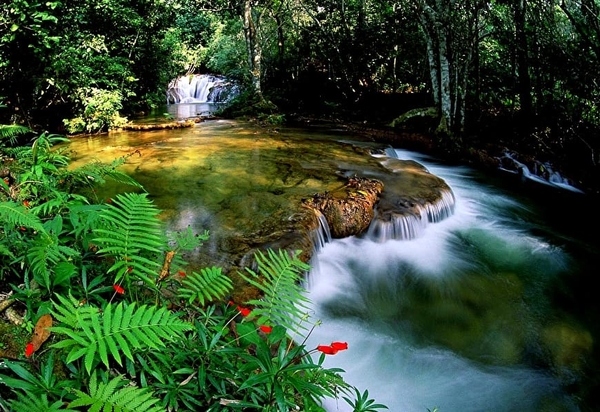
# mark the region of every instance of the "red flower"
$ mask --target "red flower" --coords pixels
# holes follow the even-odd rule
[[[107,204],[112,204],[113,202],[111,198],[108,198],[106,201]]]
[[[24,202],[23,200],[23,205],[27,208],[31,207],[30,206],[29,202],[26,200]]]
[[[335,355],[338,351],[338,349],[333,348],[335,347],[324,345],[319,345],[318,347],[317,345],[317,350],[327,355]]]
[[[4,178],[6,179],[3,179],[4,183],[7,185],[9,185],[10,182],[8,178]]]
[[[35,352],[33,344],[30,342],[31,343],[27,343],[25,351],[25,356],[28,358]]]
[[[124,294],[125,292],[124,288],[119,285],[113,285],[113,287],[116,293],[120,294]]]
[[[271,326],[265,325],[261,325],[260,328],[261,331],[267,334],[271,333],[273,328]]]
[[[238,305],[237,308],[238,312],[239,311],[242,316],[247,317],[249,314],[250,316],[251,311],[250,309],[242,307]]]
[[[132,267],[128,267],[127,269],[127,273],[131,273],[133,270],[133,268]]]
[[[19,229],[22,231],[26,231],[27,229],[23,226],[22,225]]]
[[[340,350],[347,350],[348,348],[348,343],[346,342],[332,342],[331,347],[339,351]]]
[[[178,274],[182,277],[185,277],[186,275],[186,273],[185,272],[180,270],[179,272],[178,270]]]

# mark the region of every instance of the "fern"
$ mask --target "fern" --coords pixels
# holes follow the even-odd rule
[[[8,201],[10,202],[0,202],[0,220],[14,227],[23,227],[32,229],[39,233],[45,233],[45,230],[40,219],[36,216],[32,214],[23,206],[17,203]]]
[[[126,174],[117,170],[116,169],[125,163],[127,157],[122,157],[118,159],[115,159],[110,165],[99,161],[95,161],[88,163],[81,167],[76,169],[72,172],[80,180],[94,184],[100,184],[104,183],[107,177],[119,183],[133,186],[138,188],[143,189],[143,186],[133,178]]]
[[[104,256],[115,257],[115,262],[107,272],[116,271],[115,283],[119,282],[125,275],[130,272],[139,277],[149,285],[153,285],[156,277],[161,268],[158,257],[165,244],[161,222],[157,216],[159,211],[147,198],[147,194],[128,193],[123,195],[117,195],[112,204],[102,210],[101,217],[106,226],[95,231],[100,236],[93,240],[100,246],[98,253]]]
[[[152,392],[145,388],[140,388],[133,386],[122,386],[125,382],[119,375],[107,383],[97,382],[96,374],[92,374],[89,383],[89,395],[79,390],[74,391],[77,396],[77,398],[69,404],[69,409],[84,406],[88,406],[87,412],[97,412],[101,411],[106,412],[163,412],[164,409],[154,405],[160,400],[152,397]]]
[[[166,345],[164,341],[172,341],[181,336],[184,331],[191,329],[189,324],[178,319],[179,318],[165,308],[149,307],[145,305],[138,307],[133,303],[127,305],[122,302],[115,306],[109,303],[102,312],[96,308],[85,306],[80,307],[76,299],[72,298],[69,300],[57,294],[60,303],[54,302],[53,316],[66,326],[53,327],[51,331],[68,336],[52,346],[59,348],[71,348],[65,362],[69,363],[83,357],[86,369],[90,374],[96,355],[108,369],[109,365],[109,354],[118,364],[122,365],[121,353],[127,358],[134,362],[132,350],[142,350],[146,348],[157,349]]]
[[[207,302],[224,298],[233,287],[232,281],[222,271],[220,267],[213,267],[209,269],[202,268],[200,274],[195,272],[185,277],[182,281],[183,286],[178,290],[179,298],[187,299],[190,304],[195,300],[199,300],[201,307]]]
[[[62,409],[63,401],[57,401],[51,404],[50,403],[46,394],[38,395],[30,393],[19,393],[16,400],[11,401],[11,410],[15,411],[24,412],[65,412],[69,409]]]
[[[0,125],[0,142],[3,140],[8,140],[11,145],[16,144],[18,136],[26,134],[31,132],[31,129],[25,126],[13,124],[11,125]]]
[[[54,219],[48,221],[44,224],[45,236],[35,238],[27,253],[27,258],[29,262],[36,281],[42,286],[50,291],[51,286],[57,284],[53,276],[58,268],[62,269],[66,268],[65,264],[71,265],[68,261],[68,259],[79,255],[79,252],[72,248],[59,244],[59,236],[62,234],[63,220],[61,216],[55,216]]]
[[[300,284],[303,274],[311,268],[298,258],[299,250],[290,255],[287,251],[281,250],[277,253],[269,249],[266,257],[261,251],[255,255],[260,275],[247,267],[246,270],[250,276],[239,273],[244,279],[263,293],[262,300],[251,300],[247,303],[255,306],[252,312],[258,319],[259,324],[272,323],[279,324],[291,330],[306,329],[302,324],[303,311],[307,310],[309,301],[304,294],[304,290]],[[259,281],[261,275],[264,281]]]

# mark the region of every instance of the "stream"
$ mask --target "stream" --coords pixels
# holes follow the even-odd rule
[[[326,240],[313,256],[305,287],[312,302],[311,322],[322,322],[308,338],[308,347],[347,340],[350,349],[327,358],[326,366],[345,369],[345,379],[394,411],[425,411],[439,407],[439,411],[563,411],[594,410],[599,407],[597,349],[599,306],[592,284],[598,267],[599,243],[590,229],[598,218],[581,194],[537,192],[517,187],[512,180],[482,174],[465,167],[447,165],[418,153],[395,149],[391,155],[418,162],[449,185],[455,196],[454,214],[418,229],[411,239],[363,236]],[[131,155],[122,169],[142,183],[159,209],[169,230],[180,230],[188,226],[197,232],[209,229],[211,237],[201,250],[186,257],[193,268],[209,265],[234,266],[252,250],[251,236],[275,230],[292,216],[302,198],[341,187],[346,175],[368,173],[379,164],[376,156],[368,156],[359,148],[379,150],[383,147],[355,134],[324,127],[264,129],[248,123],[215,119],[188,129],[119,133],[72,140],[74,167],[96,159],[108,162],[120,156]],[[98,196],[108,198],[129,188],[108,184]],[[325,405],[328,411],[351,411],[344,401],[330,401]]]

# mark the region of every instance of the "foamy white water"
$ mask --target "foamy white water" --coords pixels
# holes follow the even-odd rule
[[[569,411],[578,409],[561,388],[561,382],[548,368],[533,366],[543,355],[540,340],[541,331],[551,311],[543,293],[544,285],[569,265],[569,258],[562,250],[529,233],[527,224],[520,216],[527,215],[527,209],[501,192],[474,182],[470,169],[435,165],[412,153],[397,151],[399,159],[416,159],[432,173],[444,179],[453,190],[456,200],[454,215],[437,223],[430,223],[412,240],[391,240],[384,242],[352,237],[327,243],[315,255],[307,282],[308,294],[313,303],[313,320],[323,322],[309,337],[307,347],[338,341],[348,341],[349,349],[327,358],[324,366],[344,368],[346,381],[362,390],[367,389],[376,402],[388,405],[390,411],[426,411],[438,406],[440,412],[462,411]],[[352,411],[344,400],[328,400],[325,406],[328,411]]]

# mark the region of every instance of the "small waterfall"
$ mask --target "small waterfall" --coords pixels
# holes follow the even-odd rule
[[[314,237],[313,241],[314,247],[314,253],[318,252],[328,243],[332,241],[332,236],[326,219],[324,215],[320,212],[315,209],[319,223],[319,228],[315,230],[313,235]]]
[[[441,222],[454,214],[455,204],[455,197],[453,192],[450,188],[446,189],[440,188],[438,199],[433,202],[427,202],[423,204],[417,204],[406,199],[399,202],[387,202],[386,206],[376,208],[374,217],[367,232],[367,238],[377,242],[384,242],[388,240],[410,240],[421,236],[428,224]],[[398,150],[391,148],[386,148],[383,155],[373,155],[385,159],[401,159]],[[394,166],[383,160],[381,164],[394,170]],[[424,172],[429,173],[427,169],[423,167]]]
[[[433,203],[427,203],[425,206],[426,213],[428,218],[428,222],[433,223],[438,223],[454,214],[455,198],[453,192],[450,190],[441,192],[441,198],[437,202]]]
[[[421,236],[428,224],[438,223],[454,214],[455,199],[452,190],[442,192],[439,200],[434,203],[428,203],[422,206],[414,206],[418,210],[414,213],[394,213],[386,212],[384,216],[377,213],[370,226],[367,232],[367,236],[372,240],[379,242],[384,242],[388,240],[411,240]]]
[[[427,219],[423,219],[424,214],[418,215],[402,215],[392,216],[386,221],[375,218],[372,222],[367,232],[368,238],[378,242],[384,242],[391,239],[402,240],[409,240],[419,237],[423,232],[427,224]]]
[[[196,103],[204,103],[208,102],[217,103],[225,103],[238,94],[238,86],[226,78],[212,75],[205,74],[203,75],[190,75],[182,76],[172,80],[168,86],[167,95],[167,104]]]
[[[531,181],[541,184],[560,188],[579,193],[584,193],[579,189],[574,187],[569,179],[562,176],[558,171],[554,171],[551,164],[534,161],[529,168],[525,163],[518,161],[517,156],[506,151],[500,159],[500,170],[507,172],[516,174],[520,176],[523,182]]]

